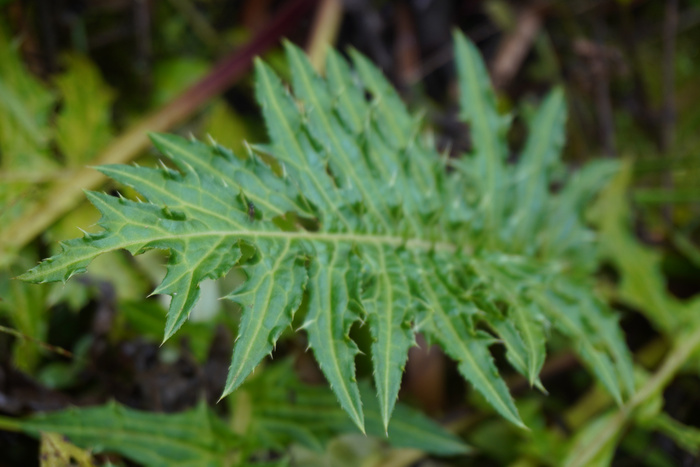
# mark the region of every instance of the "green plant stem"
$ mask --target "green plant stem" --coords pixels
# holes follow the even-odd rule
[[[0,430],[6,431],[17,432],[21,432],[21,423],[19,420],[8,417],[0,416]]]
[[[251,64],[253,58],[277,43],[278,39],[293,29],[314,2],[310,0],[296,0],[285,7],[248,43],[228,56],[206,76],[172,101],[148,115],[125,131],[122,136],[112,142],[94,161],[94,165],[123,164],[130,161],[150,145],[147,133],[166,131],[184,120],[210,99],[222,92],[247,71]],[[6,266],[11,262],[15,252],[28,243],[76,205],[84,200],[83,189],[95,189],[104,182],[105,176],[91,167],[86,167],[75,172],[71,177],[60,180],[51,187],[41,201],[36,204],[0,234],[0,267]]]
[[[7,327],[0,325],[0,331],[11,335],[16,337],[22,340],[27,340],[35,343],[41,347],[47,350],[55,353],[69,358],[73,358],[73,354],[69,351],[60,347],[51,345],[42,341],[27,335],[20,332],[15,329]]]
[[[660,368],[635,395],[598,433],[588,444],[577,446],[578,455],[571,457],[575,459],[568,467],[576,467],[589,465],[605,445],[608,440],[625,427],[634,414],[634,410],[643,402],[648,400],[662,390],[674,376],[682,365],[700,345],[700,327],[680,340],[672,352],[666,359]]]

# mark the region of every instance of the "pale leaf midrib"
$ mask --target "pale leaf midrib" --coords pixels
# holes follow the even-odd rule
[[[400,139],[403,135],[399,125],[394,118],[394,114],[386,108],[380,92],[382,84],[370,79],[365,81],[366,86],[374,95],[374,105],[383,117],[382,121],[389,124],[395,130],[392,130],[396,139]],[[391,180],[394,177],[401,177],[405,180],[407,176],[404,168],[401,168],[402,164],[401,160],[395,155],[392,161],[396,166],[396,174],[386,173],[384,164],[377,164],[376,167],[383,172],[387,180]],[[426,226],[416,221],[415,216],[409,215],[406,218],[415,232],[423,232]],[[427,192],[428,190],[421,177],[413,177],[409,182],[420,184],[422,192]],[[408,149],[408,146],[400,149],[400,153],[405,153]],[[378,131],[377,138],[384,138],[381,131]],[[407,192],[402,196],[408,196]],[[371,76],[367,76],[364,78],[371,78]],[[369,71],[366,74],[371,75]],[[390,146],[389,142],[385,143]],[[406,207],[404,202],[404,208]]]
[[[392,334],[392,323],[394,311],[393,300],[393,286],[392,282],[388,276],[386,265],[385,256],[383,248],[378,248],[381,272],[384,278],[387,302],[387,311],[383,313],[387,326],[388,333],[384,351],[384,390],[381,396],[383,399],[383,404],[381,405],[382,415],[382,421],[386,429],[388,429],[389,415],[388,411],[390,405],[388,388],[390,387],[390,373]]]
[[[74,258],[68,263],[62,263],[53,268],[44,268],[41,273],[46,275],[65,268],[67,264],[73,264],[83,262],[101,254],[120,249],[128,249],[136,245],[166,240],[182,240],[212,237],[216,238],[229,237],[248,239],[266,238],[305,242],[344,243],[363,244],[379,246],[386,245],[396,248],[416,249],[426,251],[439,251],[453,253],[467,249],[451,243],[443,242],[432,242],[420,239],[406,239],[402,237],[383,235],[371,235],[344,233],[323,233],[302,231],[298,232],[234,230],[212,230],[205,232],[198,232],[186,234],[176,234],[156,236],[131,242],[123,242],[111,248],[103,248],[97,253],[93,252]],[[153,225],[140,224],[146,228],[154,229]],[[131,226],[136,224],[132,219]]]

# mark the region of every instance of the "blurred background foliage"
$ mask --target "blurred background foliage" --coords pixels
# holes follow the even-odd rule
[[[507,465],[700,465],[700,300],[700,130],[700,2],[691,0],[469,0],[289,0],[1,0],[0,9],[0,379],[0,465],[38,465],[64,465],[162,465],[189,458],[210,460],[211,465]],[[159,347],[165,306],[157,297],[143,299],[163,275],[163,257],[157,251],[135,258],[121,252],[101,256],[87,274],[64,285],[37,287],[10,279],[57,250],[59,241],[81,235],[76,226],[94,225],[98,213],[84,202],[83,188],[116,191],[88,166],[116,162],[159,163],[146,141],[146,131],[170,131],[212,138],[237,152],[246,151],[244,141],[259,142],[265,137],[248,70],[252,55],[261,55],[286,76],[278,40],[283,36],[305,47],[316,67],[322,68],[325,44],[361,50],[383,69],[413,109],[420,109],[440,148],[456,155],[470,148],[469,129],[458,121],[451,29],[459,28],[478,44],[490,67],[502,111],[516,118],[509,137],[515,154],[522,145],[532,105],[557,83],[565,88],[569,110],[566,161],[574,168],[593,158],[621,159],[624,168],[590,209],[589,221],[601,231],[599,289],[617,309],[637,366],[638,395],[621,410],[554,338],[541,378],[549,395],[530,390],[526,381],[513,374],[509,382],[529,431],[520,430],[493,415],[478,395],[465,388],[451,362],[435,348],[412,348],[397,417],[399,429],[388,438],[358,436],[327,390],[299,334],[290,334],[267,364],[239,393],[214,406],[225,379],[238,313],[233,305],[215,299],[241,281],[235,271],[220,281],[207,283],[195,313],[176,338]],[[183,427],[180,433],[143,447],[136,441],[166,426]],[[120,431],[124,442],[94,438],[96,425]],[[367,373],[368,365],[359,360],[358,371]],[[401,432],[401,423],[415,429]]]

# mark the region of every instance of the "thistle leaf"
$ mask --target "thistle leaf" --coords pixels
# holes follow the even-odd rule
[[[359,53],[351,50],[352,65],[331,51],[325,79],[314,72],[301,50],[290,44],[284,45],[292,76],[291,93],[265,63],[256,61],[256,92],[271,141],[251,147],[248,155],[236,154],[214,143],[210,145],[166,135],[152,135],[153,143],[178,169],[111,166],[98,168],[106,175],[137,190],[147,201],[137,201],[91,192],[87,196],[102,213],[102,232],[64,243],[63,251],[20,277],[35,282],[63,280],[85,269],[93,257],[121,247],[135,254],[154,248],[170,251],[166,277],[154,292],[173,296],[166,324],[165,339],[177,331],[196,303],[200,281],[221,277],[234,267],[246,273],[247,281],[225,298],[240,304],[242,317],[224,395],[235,390],[271,350],[304,302],[303,325],[310,347],[342,408],[361,431],[365,428],[363,404],[378,408],[384,432],[388,433],[408,352],[417,331],[424,332],[458,362],[459,371],[501,415],[518,426],[524,426],[488,347],[504,343],[510,364],[538,387],[547,336],[553,329],[569,337],[573,347],[617,400],[632,393],[630,359],[615,317],[590,290],[596,256],[595,234],[583,222],[583,208],[617,168],[609,163],[591,164],[569,179],[559,177],[560,191],[551,193],[552,170],[563,144],[564,106],[562,91],[553,91],[534,120],[531,139],[517,165],[506,163],[508,119],[499,115],[484,66],[475,47],[459,34],[455,35],[463,117],[471,125],[472,153],[447,164],[381,72]],[[373,342],[364,351],[371,352],[377,402],[367,401],[367,392],[356,382],[355,359],[360,350],[349,334],[358,325],[368,326]]]

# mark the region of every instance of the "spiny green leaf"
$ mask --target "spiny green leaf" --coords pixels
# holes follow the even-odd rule
[[[517,166],[506,163],[508,121],[496,111],[494,94],[475,47],[457,34],[457,66],[460,78],[462,115],[470,124],[474,151],[451,163],[459,170],[446,170],[446,161],[420,132],[420,121],[407,112],[397,93],[374,65],[354,50],[351,54],[356,76],[350,77],[350,65],[337,53],[330,54],[327,79],[316,74],[301,51],[289,43],[285,48],[292,75],[292,94],[266,64],[256,61],[256,95],[260,103],[271,142],[253,146],[246,158],[215,144],[207,145],[173,136],[153,135],[154,145],[179,168],[101,167],[102,172],[140,192],[146,203],[89,192],[88,197],[101,212],[103,232],[65,243],[62,252],[21,277],[33,281],[64,280],[83,269],[99,253],[121,248],[137,254],[153,247],[170,251],[167,276],[155,292],[173,295],[164,337],[170,337],[185,320],[197,298],[199,281],[222,276],[235,266],[247,273],[246,283],[226,297],[242,306],[242,318],[225,393],[236,389],[270,350],[303,302],[308,343],[342,408],[362,431],[367,420],[363,406],[372,404],[355,381],[355,357],[360,350],[348,334],[354,325],[369,325],[374,379],[381,422],[388,433],[408,350],[418,329],[439,343],[458,363],[460,372],[502,416],[521,427],[522,421],[489,352],[490,344],[504,342],[511,365],[538,386],[548,332],[553,328],[570,337],[573,346],[616,399],[632,392],[630,359],[615,319],[593,294],[590,279],[597,256],[594,234],[583,221],[583,207],[615,170],[614,164],[597,164],[555,182],[563,186],[555,195],[549,191],[561,147],[564,118],[563,92],[555,90],[538,113],[530,142]],[[515,188],[518,196],[506,196],[508,188]],[[495,336],[481,330],[486,323]]]

